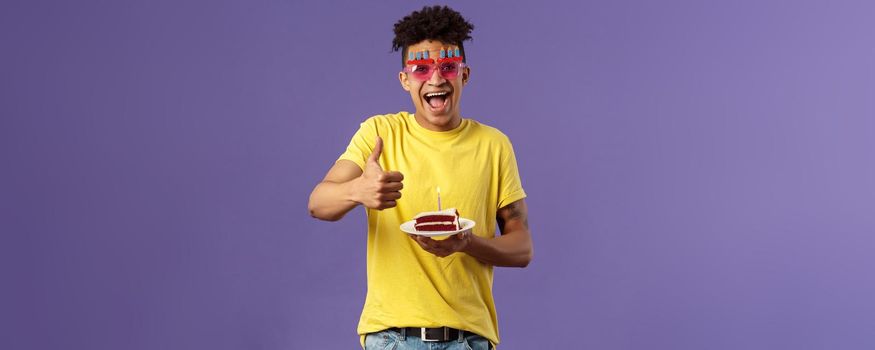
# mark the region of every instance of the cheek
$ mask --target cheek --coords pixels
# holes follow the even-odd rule
[[[422,99],[419,94],[419,93],[418,89],[411,88],[410,92],[411,96],[411,97],[416,103],[420,103]]]

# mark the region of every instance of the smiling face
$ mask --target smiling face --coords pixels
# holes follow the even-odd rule
[[[420,125],[427,129],[435,131],[447,131],[456,128],[461,122],[459,105],[463,87],[468,81],[470,70],[467,66],[463,66],[455,78],[448,79],[440,74],[439,69],[435,69],[426,81],[421,81],[415,78],[412,73],[399,72],[399,80],[403,89],[409,92],[416,110],[415,118]],[[407,52],[414,52],[429,51],[428,57],[438,59],[442,48],[457,47],[439,41],[425,40],[407,47]]]

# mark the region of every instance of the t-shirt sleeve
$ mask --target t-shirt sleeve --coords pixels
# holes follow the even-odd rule
[[[359,130],[353,135],[353,136],[345,151],[338,159],[338,161],[343,159],[351,161],[357,164],[363,171],[367,160],[371,153],[375,145],[377,133],[373,118],[371,118],[361,123]]]
[[[522,187],[515,154],[511,143],[508,139],[502,149],[499,170],[499,198],[498,209],[526,197],[526,194]]]

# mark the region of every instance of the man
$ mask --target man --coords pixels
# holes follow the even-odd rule
[[[372,117],[363,122],[347,148],[310,195],[309,208],[312,217],[335,222],[359,204],[366,207],[368,222],[367,272],[368,292],[358,328],[365,349],[447,349],[489,349],[499,342],[496,312],[492,292],[493,266],[526,267],[532,258],[532,244],[528,227],[526,205],[514,153],[509,139],[496,129],[460,116],[460,103],[463,87],[468,83],[471,70],[466,64],[463,42],[469,39],[473,26],[457,12],[447,7],[434,6],[415,11],[395,24],[393,50],[401,50],[403,70],[398,75],[401,88],[410,93],[416,114],[404,112]],[[477,224],[472,229],[441,240],[403,233],[398,226],[421,212],[437,210],[439,194],[444,207],[456,207],[462,217],[474,220]],[[496,225],[502,235],[495,237]]]

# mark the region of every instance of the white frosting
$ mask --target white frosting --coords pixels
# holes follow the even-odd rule
[[[422,212],[418,214],[413,218],[416,219],[426,216],[442,215],[451,216],[457,216],[457,210],[454,208],[449,208],[444,210],[438,211],[426,212]]]
[[[423,226],[440,225],[453,225],[457,224],[453,221],[447,221],[443,222],[429,222],[417,224],[414,226],[419,227]]]

